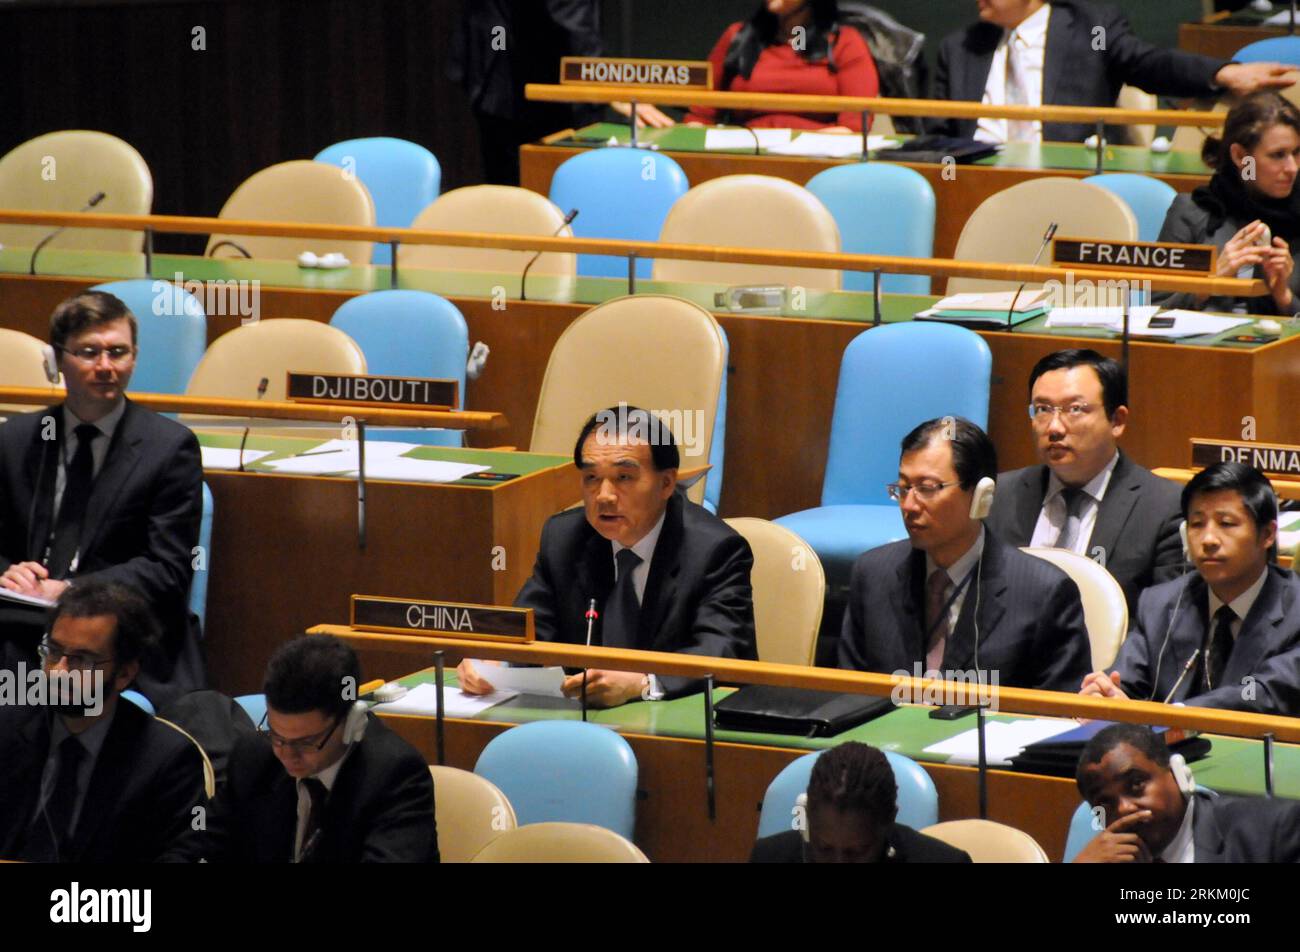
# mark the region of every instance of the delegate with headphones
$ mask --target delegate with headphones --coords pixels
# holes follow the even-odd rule
[[[964,418],[942,417],[920,424],[902,440],[898,482],[888,486],[889,495],[898,502],[908,539],[869,550],[855,562],[839,648],[839,667],[916,676],[938,670],[947,680],[1072,692],[1090,666],[1090,650],[1078,588],[1060,569],[1003,543],[982,526],[993,501],[997,463],[993,442],[979,427]]]
[[[424,757],[355,699],[361,676],[357,655],[347,643],[331,636],[303,636],[280,646],[269,663],[264,684],[267,710],[259,735],[240,738],[230,756],[226,781],[213,802],[201,855],[210,862],[437,862],[439,857],[434,812],[434,788]]]
[[[1129,634],[1109,672],[1093,672],[1082,683],[1081,694],[1180,703],[1194,706],[1293,716],[1300,714],[1300,581],[1295,574],[1268,562],[1277,535],[1277,504],[1272,485],[1260,471],[1239,462],[1222,462],[1197,473],[1181,492],[1187,555],[1196,570],[1142,592]]]
[[[1166,863],[1292,863],[1300,861],[1300,800],[1220,796],[1196,787],[1192,773],[1180,755],[1170,753],[1163,738],[1145,726],[1121,723],[1102,729],[1084,747],[1075,776],[1080,793],[1092,808],[1094,836],[1073,860],[1079,863],[1161,862]]]

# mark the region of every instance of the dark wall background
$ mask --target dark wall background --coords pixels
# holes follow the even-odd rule
[[[254,171],[279,161],[311,157],[321,148],[341,139],[382,134],[407,138],[431,148],[442,164],[444,190],[481,180],[477,135],[463,92],[445,77],[448,44],[464,4],[483,0],[103,0],[89,2],[54,4],[28,3],[0,8],[0,153],[36,135],[57,129],[90,128],[116,134],[139,149],[155,176],[155,212],[213,216],[236,185]],[[726,25],[751,13],[755,0],[601,0],[607,50],[628,55],[702,59]],[[876,0],[879,6],[935,39],[974,19],[975,0]],[[1125,3],[1136,31],[1151,41],[1174,46],[1178,22],[1198,16],[1199,0]],[[161,249],[194,250],[193,240],[174,237],[160,241]],[[206,50],[193,50],[193,28],[203,27]]]

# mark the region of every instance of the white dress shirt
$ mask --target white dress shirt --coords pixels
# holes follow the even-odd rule
[[[1268,575],[1267,566],[1255,582],[1241,594],[1227,605],[1234,615],[1229,627],[1235,644],[1244,621],[1263,588]],[[1209,609],[1207,617],[1212,630],[1215,624],[1214,619],[1218,611],[1225,603],[1207,586]]]
[[[1194,863],[1193,815],[1196,803],[1195,795],[1187,799],[1187,806],[1182,823],[1174,837],[1166,848],[1157,857],[1167,863]]]
[[[632,581],[638,605],[642,602],[647,582],[651,562],[666,516],[666,508],[651,530],[640,540],[630,547],[611,539],[611,556],[615,561],[615,573],[617,585],[617,554],[624,549],[629,548],[641,559],[632,572]],[[646,700],[662,700],[664,693],[655,675],[649,673],[649,686],[645,694]]]
[[[1088,546],[1096,524],[1100,501],[1104,498],[1119,457],[1117,450],[1108,464],[1091,480],[1082,487],[1083,495],[1079,511],[1080,526],[1070,550],[1091,558]],[[1053,472],[1049,478],[1049,484],[1031,540],[1030,545],[1036,547],[1052,547],[1065,525],[1067,516],[1067,504],[1061,493],[1066,488]]]
[[[1018,45],[1023,67],[1023,105],[1042,106],[1043,78],[1048,25],[1051,9],[1050,4],[1046,4],[1012,30],[1005,30],[992,58],[982,102],[988,105],[1005,105],[1009,104],[1007,87],[1009,46],[1013,41]],[[979,140],[996,143],[1009,142],[1009,121],[1004,119],[980,118],[974,137]],[[1042,123],[1035,120],[1032,125],[1033,131],[1028,141],[1042,142]]]
[[[960,585],[975,569],[983,551],[985,540],[985,531],[982,526],[978,537],[968,550],[946,569],[951,584]],[[949,620],[948,629],[950,638],[955,633],[965,598],[977,581],[972,577],[971,582],[963,586],[953,599],[949,607]],[[935,570],[939,568],[927,552],[926,561],[926,580],[930,578]],[[930,620],[926,619],[927,625]]]

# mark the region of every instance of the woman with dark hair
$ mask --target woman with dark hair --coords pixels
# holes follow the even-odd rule
[[[1207,297],[1189,293],[1154,294],[1152,302],[1167,307],[1267,315],[1291,315],[1299,309],[1300,277],[1293,265],[1300,237],[1300,197],[1293,189],[1300,169],[1300,109],[1274,92],[1261,92],[1245,98],[1228,112],[1221,138],[1207,138],[1202,152],[1205,163],[1215,170],[1208,184],[1174,199],[1159,236],[1160,241],[1215,245],[1218,249],[1217,274],[1227,277],[1262,278],[1270,294],[1251,298]]]
[[[764,0],[748,21],[730,24],[710,53],[715,89],[736,92],[871,97],[879,94],[879,77],[867,42],[857,30],[838,23],[837,0]],[[692,107],[684,121],[696,124],[736,123],[754,127],[812,129],[845,132],[861,132],[861,114],[855,111],[817,115],[790,113],[730,112],[701,106]]]

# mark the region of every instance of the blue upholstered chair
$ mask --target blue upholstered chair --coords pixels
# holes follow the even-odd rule
[[[261,725],[266,713],[266,698],[264,694],[250,694],[233,698],[246,712],[255,725]]]
[[[362,349],[369,374],[453,379],[458,382],[463,407],[468,353],[468,329],[462,313],[445,298],[429,292],[410,290],[381,290],[351,298],[335,311],[329,324],[348,334]],[[433,445],[462,446],[461,430],[378,430],[377,438]]]
[[[553,821],[587,823],[608,828],[631,841],[634,830],[638,763],[626,740],[609,728],[578,721],[537,721],[513,727],[492,739],[483,750],[473,771],[498,786],[514,806],[520,826]]]
[[[1072,862],[1089,842],[1096,836],[1099,831],[1094,829],[1092,821],[1092,807],[1085,801],[1079,804],[1071,819],[1062,861],[1066,863]],[[1212,796],[1218,796],[1214,792],[1198,784],[1196,790],[1208,793]]]
[[[211,544],[214,503],[212,494],[208,485],[205,481],[202,485],[202,512],[200,528],[199,544],[204,554],[203,568],[196,568],[193,574],[189,596],[189,608],[199,619],[201,632],[205,631],[207,593],[212,554]]]
[[[1272,62],[1300,65],[1300,36],[1280,36],[1253,42],[1239,49],[1230,59],[1241,63]]]
[[[1151,176],[1133,173],[1105,173],[1086,177],[1082,181],[1102,187],[1123,199],[1129,206],[1138,222],[1140,241],[1156,241],[1164,222],[1170,206],[1177,193],[1173,187]]]
[[[921,174],[902,165],[872,162],[840,165],[818,173],[804,186],[822,201],[834,218],[839,229],[843,253],[887,255],[927,258],[933,255],[936,201],[933,189]],[[886,274],[882,278],[882,290],[887,293],[930,294],[930,280],[927,276]],[[874,274],[844,271],[843,290],[868,292],[873,289]]]
[[[891,751],[884,751],[898,786],[898,822],[918,830],[938,822],[938,797],[936,788],[928,773],[915,761]],[[800,757],[788,764],[769,785],[763,799],[758,832],[760,838],[791,830],[797,797],[806,791],[815,761],[825,751],[818,751]]]
[[[169,281],[145,279],[134,279],[94,285],[90,290],[109,292],[122,300],[137,318],[139,330],[139,352],[131,381],[131,391],[147,393],[183,394],[193,371],[203,356],[207,345],[206,317],[202,304],[194,295]]]
[[[906,537],[898,504],[890,501],[885,486],[896,480],[900,442],[919,422],[948,415],[965,417],[986,430],[992,357],[987,345],[976,333],[958,326],[935,323],[913,322],[881,326],[861,333],[850,342],[842,358],[820,506],[774,520],[805,539],[822,561],[831,595],[847,584],[853,561],[865,550]]]
[[[315,161],[351,168],[374,199],[377,227],[409,228],[417,214],[439,196],[441,171],[439,162],[429,150],[413,142],[391,137],[375,137],[343,141],[327,147],[315,156]],[[391,265],[391,248],[388,244],[375,243],[372,264],[386,266]]]
[[[668,156],[649,150],[609,147],[592,149],[573,156],[558,167],[553,175],[549,198],[566,213],[575,208],[580,212],[571,225],[575,237],[651,241],[657,241],[664,221],[674,202],[689,189],[689,183],[680,166]],[[609,256],[578,255],[578,275],[604,277],[624,277],[627,273],[626,259]],[[652,259],[638,259],[636,273],[639,278],[650,279]]]
[[[128,689],[121,692],[121,698],[134,704],[151,716],[155,716],[156,712],[155,708],[151,701],[145,696],[139,692],[133,689]]]

